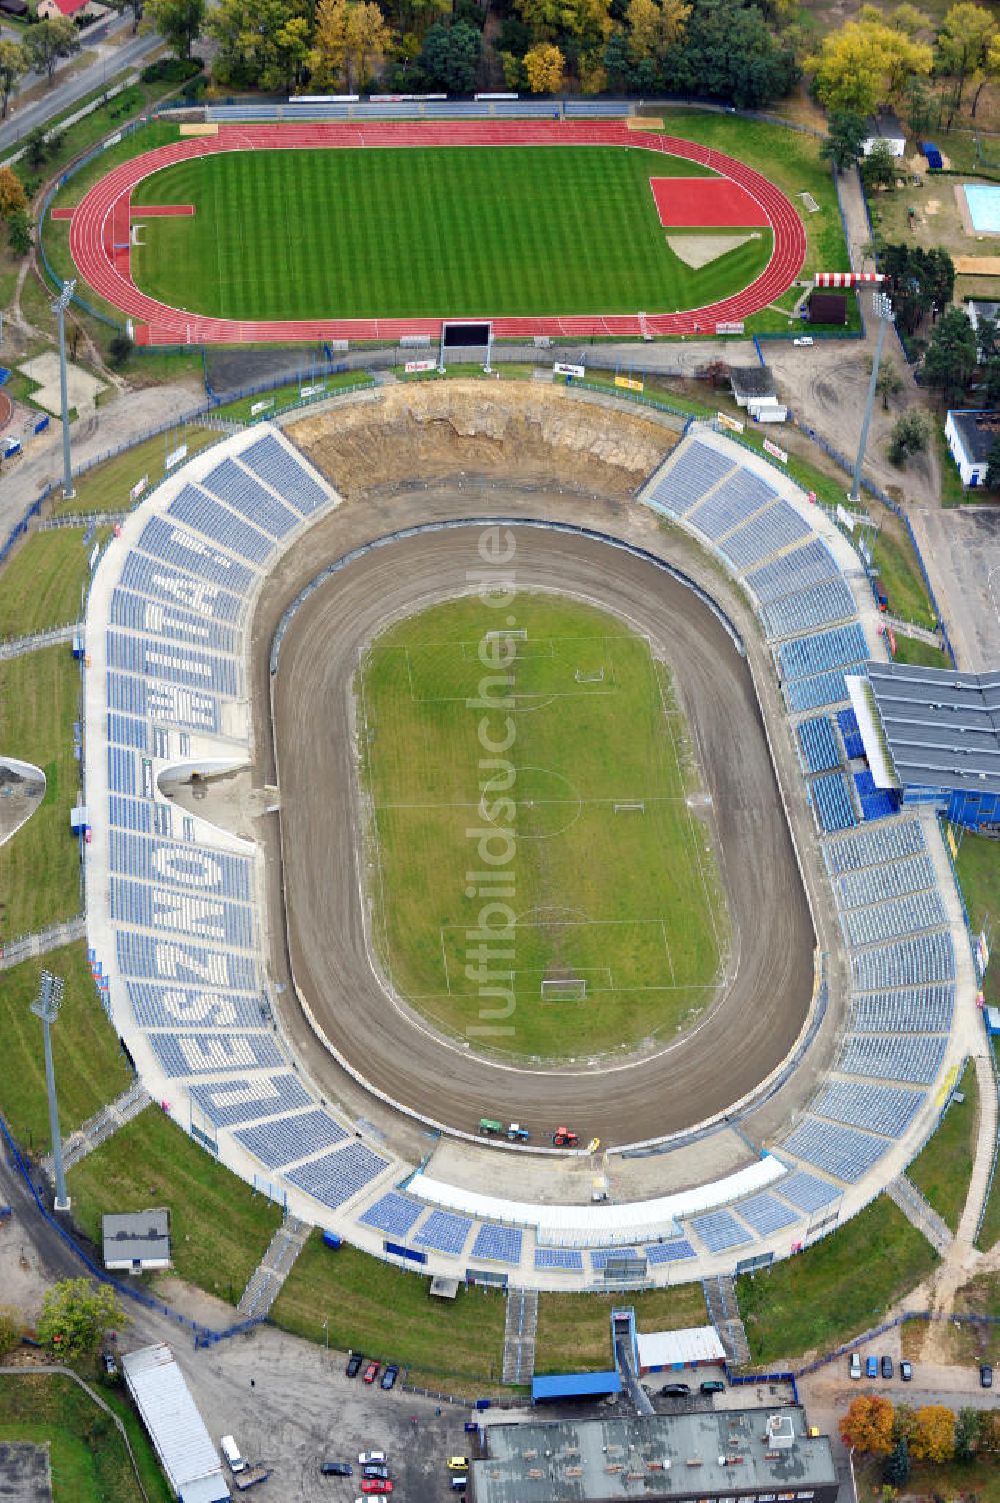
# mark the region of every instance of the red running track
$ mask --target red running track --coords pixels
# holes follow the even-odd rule
[[[641,141],[620,122],[546,122],[476,122],[415,125],[399,122],[240,126],[221,127],[216,136],[183,138],[123,163],[90,189],[74,212],[70,226],[70,250],[78,271],[94,290],[134,321],[137,342],[152,344],[286,342],[323,339],[396,340],[403,334],[440,335],[441,318],[242,321],[211,317],[171,307],[143,293],[132,280],[128,252],[115,249],[127,238],[131,190],[150,174],[172,164],[213,152],[265,149],[438,146],[615,145],[669,154],[704,165],[741,186],[759,205],[774,234],[774,249],[767,267],[752,284],[732,296],[702,308],[680,312],[597,316],[493,317],[494,335],[502,339],[537,335],[619,337],[683,335],[714,330],[714,324],[742,321],[785,292],[804,264],[806,235],[794,206],[769,180],[739,161],[707,147],[671,136],[643,133]]]

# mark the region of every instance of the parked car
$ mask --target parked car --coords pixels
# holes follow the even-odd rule
[[[881,1359],[881,1375],[883,1379],[890,1380],[894,1377],[894,1367],[892,1358],[887,1355],[883,1355]]]
[[[705,1395],[725,1392],[726,1388],[725,1382],[721,1380],[716,1379],[703,1381],[700,1386],[701,1393]]]
[[[862,1374],[860,1357],[857,1352],[852,1352],[849,1361],[849,1375],[851,1379],[860,1379]]]
[[[797,347],[812,347],[814,344],[814,338],[811,336],[802,336],[794,338],[793,345]]]
[[[116,1376],[118,1372],[117,1364],[113,1353],[107,1350],[102,1352],[102,1363],[105,1373],[110,1377]]]
[[[900,1361],[900,1376],[902,1381],[909,1382],[912,1380],[912,1364],[906,1359]]]
[[[868,1356],[866,1360],[866,1377],[869,1379],[875,1379],[878,1375],[878,1364],[876,1356]]]
[[[393,1484],[391,1480],[380,1478],[362,1478],[361,1489],[364,1494],[390,1494],[393,1490]]]
[[[352,1353],[347,1363],[345,1371],[348,1378],[356,1378],[364,1360],[363,1353]]]
[[[980,1364],[979,1372],[980,1378],[980,1386],[985,1389],[993,1388],[993,1369],[991,1365],[987,1363]]]
[[[363,1382],[366,1384],[373,1384],[379,1372],[380,1366],[379,1362],[375,1361],[371,1361],[366,1365],[363,1375]]]
[[[320,1470],[322,1475],[349,1477],[353,1475],[353,1468],[350,1463],[342,1462],[329,1461],[321,1463]]]
[[[394,1386],[399,1374],[399,1367],[395,1364],[389,1364],[384,1371],[381,1380],[381,1388],[384,1390],[391,1390]]]
[[[387,1479],[389,1476],[389,1467],[384,1463],[366,1463],[362,1469],[362,1473],[364,1477],[370,1477]]]
[[[687,1397],[690,1393],[690,1387],[687,1383],[681,1382],[673,1382],[663,1385],[660,1390],[661,1396],[668,1397]]]
[[[448,1470],[467,1471],[469,1466],[468,1458],[464,1456],[455,1455],[448,1458],[446,1463]]]
[[[385,1452],[380,1450],[373,1450],[360,1453],[358,1458],[359,1464],[363,1467],[370,1464],[387,1462],[387,1456]]]

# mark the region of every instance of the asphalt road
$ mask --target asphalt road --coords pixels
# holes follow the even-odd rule
[[[384,988],[366,944],[350,702],[352,678],[362,646],[388,619],[463,589],[477,534],[464,531],[417,536],[369,554],[313,594],[286,634],[274,694],[288,938],[296,982],[334,1049],[378,1089],[436,1121],[469,1131],[486,1111],[526,1120],[538,1134],[567,1121],[616,1145],[671,1133],[726,1109],[778,1067],[804,1023],[813,985],[813,933],[749,672],[719,623],[689,591],[652,566],[591,541],[527,529],[517,537],[517,585],[567,591],[629,617],[670,665],[712,798],[736,943],[735,975],[699,1028],[680,1041],[616,1064],[613,1083],[606,1062],[540,1072],[475,1055],[460,1041],[445,1040]],[[367,505],[334,513],[324,538],[313,534],[273,577],[256,615],[254,718],[262,748],[268,727],[265,644],[284,605],[323,560],[388,529]],[[552,496],[510,493],[497,500],[494,515],[558,515]],[[420,491],[420,517],[468,514],[468,496]],[[283,974],[281,935],[272,936],[275,975]],[[270,895],[272,922],[279,906],[273,860]],[[263,749],[257,775],[271,777]]]

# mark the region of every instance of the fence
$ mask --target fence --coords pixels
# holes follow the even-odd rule
[[[978,1242],[989,1206],[1000,1155],[1000,1130],[995,1142],[988,1180],[973,1239],[974,1244]],[[998,1100],[998,1109],[1000,1109],[1000,1074],[998,1070],[996,1052],[992,1037],[987,1033],[987,1043],[994,1085]]]

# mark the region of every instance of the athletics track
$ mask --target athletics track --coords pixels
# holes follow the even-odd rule
[[[152,173],[173,164],[213,152],[265,149],[439,146],[618,145],[670,154],[711,168],[743,188],[759,205],[774,234],[774,253],[760,277],[740,292],[703,308],[678,312],[596,316],[494,317],[494,337],[511,338],[535,336],[604,337],[667,336],[714,332],[715,324],[741,322],[787,290],[804,263],[806,234],[793,204],[765,177],[735,159],[704,146],[671,136],[643,133],[641,144],[622,122],[481,122],[412,125],[398,121],[363,125],[339,122],[330,124],[223,126],[215,136],[184,138],[122,163],[90,189],[72,215],[69,247],[78,272],[94,290],[133,321],[136,342],[143,344],[290,342],[322,339],[395,340],[406,334],[440,335],[441,318],[275,320],[263,321],[220,319],[171,307],[143,293],[132,281],[129,248],[132,189]]]

